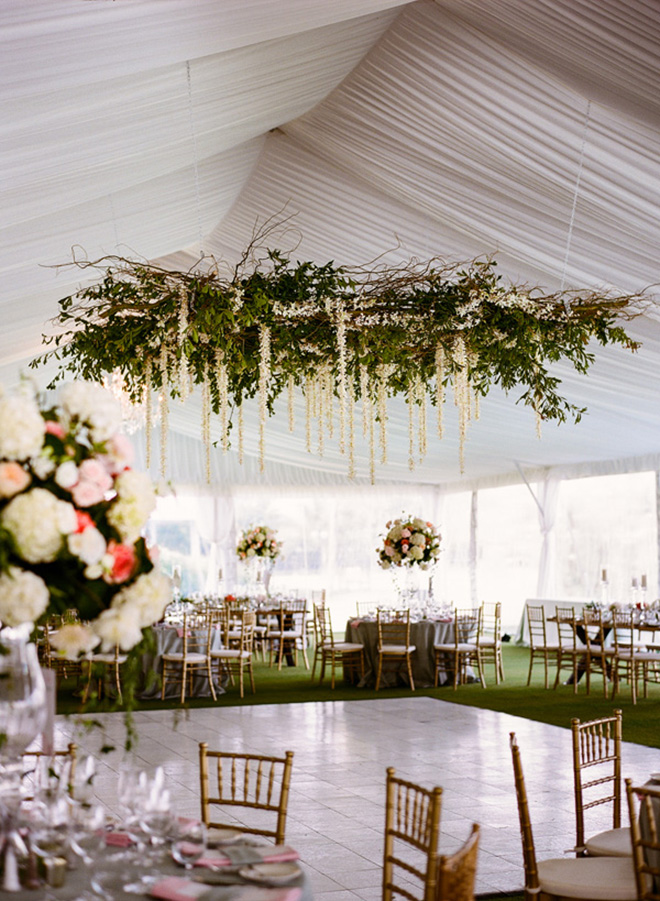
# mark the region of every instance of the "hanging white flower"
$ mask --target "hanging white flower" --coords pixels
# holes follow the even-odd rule
[[[10,566],[7,572],[0,574],[0,623],[7,626],[13,627],[24,623],[36,621],[45,611],[49,602],[49,592],[45,582],[38,575],[15,566]]]
[[[170,578],[158,570],[154,569],[148,573],[140,575],[135,582],[119,591],[112,602],[111,608],[120,609],[126,606],[131,607],[140,623],[141,627],[145,627],[161,619],[165,609],[172,598],[172,583]]]
[[[101,649],[103,653],[112,652],[117,645],[123,651],[130,651],[142,639],[142,628],[140,624],[140,619],[137,609],[128,604],[117,607],[112,607],[105,610],[92,622],[92,627],[97,636],[101,639],[102,645]]]
[[[60,500],[48,490],[41,488],[35,488],[13,498],[2,511],[0,521],[4,527],[13,537],[18,554],[29,563],[53,562],[62,548],[64,536],[76,532],[77,520],[75,509],[70,503]]]

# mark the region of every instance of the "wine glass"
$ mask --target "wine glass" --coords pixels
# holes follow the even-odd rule
[[[105,810],[99,805],[73,804],[70,829],[70,847],[83,861],[86,866],[92,865],[105,842]]]
[[[174,839],[172,846],[172,858],[187,870],[192,869],[194,865],[203,855],[207,846],[207,830],[204,823],[193,820],[183,820],[176,825]]]

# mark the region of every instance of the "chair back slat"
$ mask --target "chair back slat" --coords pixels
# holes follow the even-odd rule
[[[583,853],[585,848],[585,825],[584,814],[586,810],[608,804],[612,804],[612,828],[621,828],[621,768],[622,710],[615,710],[613,716],[582,722],[575,717],[571,721],[576,821],[576,853]]]
[[[241,831],[273,838],[276,844],[283,844],[285,837],[286,820],[293,756],[293,751],[287,751],[284,757],[275,757],[215,751],[209,751],[207,743],[203,742],[199,744],[200,764],[200,783],[202,820],[208,827],[236,827],[236,822],[221,821],[212,816],[212,807],[220,808],[217,814],[222,815],[222,808],[242,808],[265,811],[277,814],[275,828],[240,823]],[[215,761],[213,790],[210,785],[209,759]]]
[[[414,783],[396,777],[394,767],[387,768],[386,786],[384,866],[383,871],[383,901],[391,901],[393,895],[402,895],[412,901],[435,901],[436,895],[439,829],[442,789],[438,787],[428,790]],[[420,853],[416,856],[410,853],[411,848]]]
[[[660,842],[657,823],[660,815],[660,791],[646,786],[634,786],[628,777],[625,782],[629,813],[634,867],[638,901],[660,901]]]
[[[515,733],[511,732],[510,737],[510,746],[512,754],[513,770],[523,849],[523,858],[525,877],[525,893],[538,893],[539,885],[539,879],[534,842],[525,783],[520,754]]]

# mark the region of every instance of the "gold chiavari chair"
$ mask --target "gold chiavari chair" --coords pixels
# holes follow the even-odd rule
[[[660,790],[645,786],[634,786],[628,777],[625,781],[630,823],[633,862],[637,892],[637,901],[660,901],[660,840],[658,832],[657,819],[660,812]],[[639,803],[639,811],[637,811],[635,797]]]
[[[278,845],[285,842],[286,823],[290,784],[294,753],[288,750],[283,757],[244,754],[209,750],[206,741],[199,744],[201,809],[201,818],[207,827],[218,828],[238,828],[242,831],[270,838]],[[258,826],[216,819],[212,807],[220,807],[219,816],[226,817],[228,809],[232,814],[237,808],[266,812],[275,816],[275,828],[265,828],[261,818]]]
[[[509,733],[521,833],[525,879],[524,896],[526,901],[537,901],[545,896],[572,899],[588,899],[596,901],[636,901],[637,895],[632,858],[618,857],[591,857],[557,858],[537,861],[520,753],[515,733]]]
[[[545,612],[543,606],[532,605],[528,603],[526,606],[529,636],[530,663],[527,681],[527,686],[530,686],[534,661],[540,658],[544,665],[544,680],[545,688],[549,689],[549,666],[551,659],[557,664],[559,645],[549,643],[547,639],[547,633]]]
[[[437,901],[473,901],[475,896],[474,892],[479,840],[479,824],[473,824],[471,833],[464,845],[452,855],[440,856],[438,864],[438,880],[436,897]]]
[[[557,666],[554,686],[555,690],[560,682],[561,673],[568,671],[570,675],[569,680],[573,686],[574,695],[578,693],[579,671],[580,664],[586,653],[586,647],[579,642],[577,632],[575,612],[573,608],[556,607],[556,621],[558,637]]]
[[[212,664],[210,655],[212,631],[214,623],[213,615],[184,614],[181,629],[182,651],[164,653],[161,658],[161,699],[164,699],[168,680],[181,685],[180,700],[183,705],[185,701],[187,687],[191,696],[193,692],[193,679],[195,675],[202,673],[206,674],[213,700],[217,700],[213,681]]]
[[[34,795],[41,789],[54,786],[59,790],[64,790],[71,796],[73,795],[74,783],[77,761],[77,744],[69,743],[66,749],[55,751],[49,753],[41,750],[24,752],[21,756],[23,768],[22,778],[23,782],[21,796],[24,801],[34,800]]]
[[[455,610],[453,616],[453,640],[447,642],[434,645],[435,663],[435,683],[437,687],[440,670],[444,672],[448,679],[452,680],[454,691],[461,684],[467,682],[468,668],[472,668],[479,680],[483,688],[487,688],[483,668],[483,663],[477,637],[481,627],[482,607],[477,609]]]
[[[81,666],[87,670],[87,678],[85,688],[83,692],[83,702],[87,703],[91,690],[92,680],[96,680],[96,698],[101,698],[104,692],[104,686],[109,676],[118,699],[121,704],[123,700],[121,685],[121,667],[128,661],[128,655],[120,653],[119,647],[115,646],[114,651],[107,653],[88,653],[81,661]]]
[[[638,696],[638,687],[640,678],[642,682],[643,698],[648,696],[648,681],[655,681],[655,672],[660,663],[660,650],[651,650],[641,646],[635,642],[633,638],[635,625],[635,612],[631,610],[614,610],[612,614],[614,641],[614,656],[612,661],[613,699],[619,693],[622,673],[630,686],[632,704],[636,704]]]
[[[410,611],[387,611],[379,609],[377,615],[378,651],[378,662],[376,684],[375,689],[379,691],[384,661],[398,664],[400,670],[402,663],[406,666],[409,684],[412,691],[415,690],[411,661],[412,656],[416,650],[416,646],[410,643]]]
[[[310,601],[313,611],[316,606],[326,607],[326,589],[318,589],[310,591]],[[313,616],[307,616],[306,623],[306,634],[308,646],[316,642],[317,632]]]
[[[622,712],[616,709],[613,716],[582,722],[576,718],[571,719],[576,819],[576,843],[575,850],[577,855],[604,856],[631,856],[632,850],[629,827],[621,827],[621,768]],[[612,829],[601,832],[585,840],[585,812],[609,804],[612,809]]]
[[[310,668],[306,650],[306,625],[307,603],[305,599],[294,601],[288,601],[282,604],[275,616],[270,622],[264,638],[269,644],[269,665],[273,666],[275,645],[277,645],[277,661],[278,669],[281,669],[285,652],[293,653],[296,667],[298,663],[298,650],[300,646],[306,670]]]
[[[332,628],[331,614],[328,607],[315,605],[314,610],[314,618],[317,628],[317,636],[312,674],[313,681],[317,659],[320,659],[320,670],[319,685],[324,680],[326,664],[331,664],[331,687],[334,691],[336,678],[336,664],[341,664],[347,677],[354,682],[359,671],[360,678],[364,678],[364,649],[361,643],[335,641]]]
[[[411,782],[397,778],[393,767],[388,767],[386,778],[386,797],[383,878],[383,901],[391,901],[396,896],[402,896],[412,901],[435,901],[438,875],[438,850],[442,789],[438,787],[428,790]]]
[[[219,668],[219,680],[223,672],[227,674],[232,685],[234,684],[234,674],[238,680],[241,699],[244,695],[244,673],[249,676],[252,693],[255,694],[255,686],[253,668],[253,654],[254,632],[256,621],[256,612],[243,610],[240,617],[240,624],[238,629],[229,627],[229,620],[225,619],[225,627],[223,633],[223,648],[216,650],[209,648],[212,669],[214,664]]]
[[[477,641],[481,665],[494,665],[495,679],[497,685],[504,680],[503,658],[502,649],[501,605],[498,601],[497,603],[482,603],[481,621]]]

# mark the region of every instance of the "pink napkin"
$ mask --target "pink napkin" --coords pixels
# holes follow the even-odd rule
[[[350,624],[351,628],[357,628],[362,622],[362,620],[358,619],[351,621]]]
[[[225,847],[221,849],[210,849],[196,862],[195,866],[218,867],[242,864],[248,865],[256,863],[275,863],[299,860],[299,853],[292,848],[284,845],[268,846],[257,846],[236,845]]]
[[[192,881],[183,877],[168,877],[157,883],[151,889],[151,895],[164,901],[195,901],[216,891],[215,887]],[[298,887],[269,888],[250,885],[236,885],[231,887],[231,896],[234,901],[299,901],[302,895],[302,890]]]
[[[133,843],[133,839],[127,833],[121,832],[109,832],[105,834],[105,844],[109,846],[122,847],[127,847]]]

